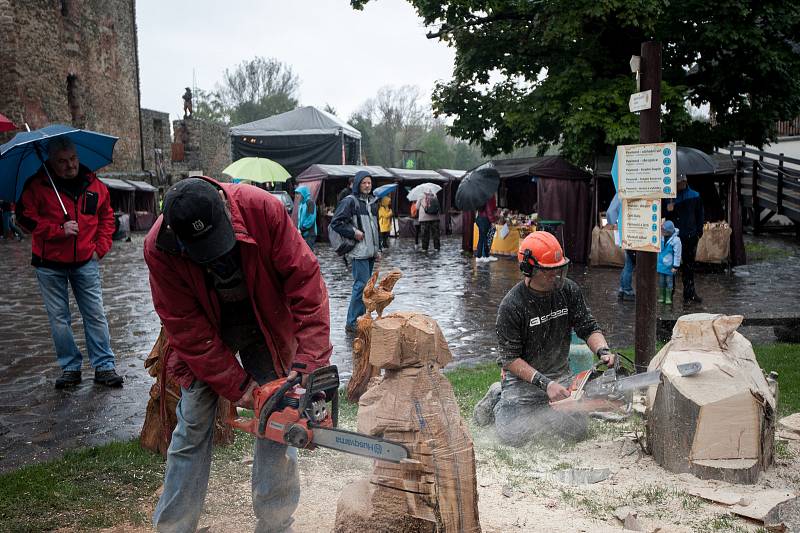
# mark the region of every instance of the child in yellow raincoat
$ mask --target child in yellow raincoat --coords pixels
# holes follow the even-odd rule
[[[393,212],[390,206],[391,202],[391,198],[387,196],[381,199],[378,214],[378,218],[380,237],[380,242],[381,248],[388,248],[388,243],[391,227]]]

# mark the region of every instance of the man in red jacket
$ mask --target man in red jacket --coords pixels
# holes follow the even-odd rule
[[[98,263],[110,250],[115,226],[108,189],[94,174],[80,164],[74,144],[66,137],[58,137],[49,141],[47,166],[52,177],[52,184],[43,168],[27,182],[26,187],[16,207],[18,222],[32,234],[32,260],[48,316],[58,361],[63,373],[55,382],[55,388],[63,388],[81,383],[82,356],[74,340],[69,305],[68,288],[71,284],[83,321],[89,360],[95,371],[94,382],[111,387],[123,386],[123,378],[115,372],[115,357],[110,345],[110,335],[103,307],[100,273]]]
[[[305,375],[328,364],[332,349],[329,337],[329,307],[327,290],[316,258],[292,222],[281,201],[261,189],[247,185],[221,184],[205,177],[184,179],[169,189],[164,200],[164,211],[145,239],[144,256],[149,268],[154,306],[161,319],[168,338],[167,368],[181,386],[181,398],[176,409],[177,421],[168,452],[164,489],[152,519],[158,531],[195,532],[203,505],[209,477],[215,414],[220,395],[241,407],[252,408],[254,387],[281,376]],[[256,439],[252,477],[252,496],[258,531],[286,531],[290,526],[299,498],[299,480],[296,467],[297,450],[269,440]]]

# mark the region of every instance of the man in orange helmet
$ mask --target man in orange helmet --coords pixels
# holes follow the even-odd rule
[[[580,440],[586,436],[587,422],[585,415],[566,414],[550,409],[549,402],[567,398],[569,393],[564,385],[570,381],[568,359],[572,329],[587,342],[590,349],[605,363],[613,364],[614,359],[597,322],[586,305],[581,290],[577,284],[567,278],[569,262],[556,238],[548,232],[536,231],[527,236],[521,244],[518,254],[519,264],[525,278],[507,293],[499,307],[496,324],[499,346],[498,364],[503,368],[500,399],[494,408],[495,425],[498,438],[508,445],[519,446],[530,440],[549,434],[572,440]]]

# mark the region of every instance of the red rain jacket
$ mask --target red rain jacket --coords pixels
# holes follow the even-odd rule
[[[83,184],[76,199],[62,189],[59,193],[70,220],[78,221],[79,230],[76,236],[66,237],[63,228],[65,218],[62,209],[52,185],[42,169],[27,182],[23,193],[16,207],[18,222],[32,234],[33,266],[54,267],[67,267],[80,265],[89,261],[95,251],[101,259],[111,248],[115,225],[113,210],[110,205],[110,194],[105,184],[82,165],[76,180],[82,180]]]
[[[328,294],[317,260],[292,222],[281,201],[269,193],[251,185],[221,184],[209,178],[202,177],[224,191],[228,200],[233,226],[241,252],[242,268],[256,316],[273,358],[273,365],[278,375],[286,375],[291,370],[307,373],[328,364],[331,353]],[[163,217],[160,216],[145,238],[144,257],[150,271],[150,282],[154,305],[168,337],[167,370],[182,387],[189,387],[195,378],[205,382],[218,394],[236,402],[242,395],[249,378],[231,351],[220,338],[220,307],[216,291],[207,284],[203,268],[180,254],[173,232],[162,230]]]

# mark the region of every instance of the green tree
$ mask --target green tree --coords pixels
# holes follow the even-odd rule
[[[453,152],[449,143],[446,128],[443,124],[436,124],[423,135],[417,146],[425,152],[422,158],[422,165],[418,168],[434,170],[445,168],[452,168],[453,164]]]
[[[228,114],[225,110],[217,92],[198,89],[194,92],[193,118],[213,122],[224,123],[228,123]]]
[[[274,58],[255,57],[251,60],[242,62],[234,68],[224,70],[222,83],[217,85],[214,91],[197,90],[195,114],[198,118],[234,124],[243,124],[295,109],[298,105],[299,78],[293,73],[291,67]]]
[[[456,57],[452,80],[436,85],[433,96],[434,113],[453,118],[451,134],[480,145],[484,154],[508,153],[519,146],[534,145],[544,152],[551,145],[561,144],[561,152],[577,163],[585,163],[598,153],[608,153],[615,144],[638,141],[638,117],[627,110],[628,95],[636,90],[627,62],[632,54],[638,54],[641,42],[652,39],[663,43],[662,137],[708,149],[737,139],[759,146],[775,137],[775,121],[793,118],[800,113],[800,54],[796,43],[800,30],[800,9],[797,2],[781,0],[556,0],[492,0],[409,0],[427,25],[439,27],[427,35],[455,47]],[[689,107],[710,108],[712,120],[694,119]],[[352,7],[360,10],[370,0],[351,0]]]

